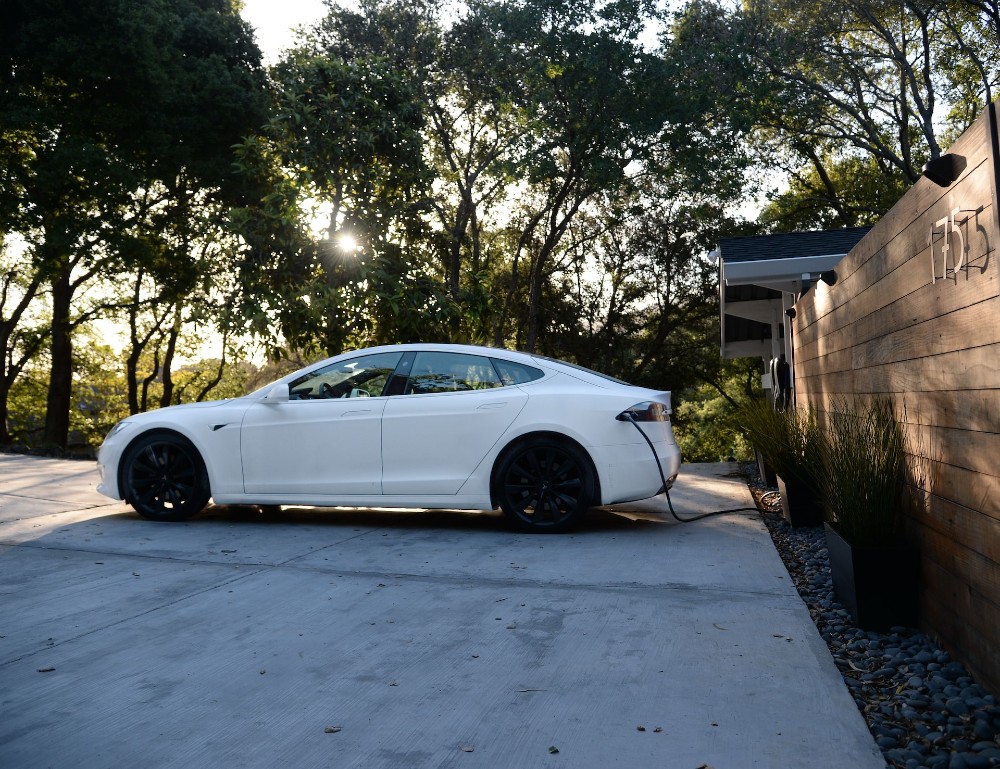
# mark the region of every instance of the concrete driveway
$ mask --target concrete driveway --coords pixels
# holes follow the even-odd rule
[[[880,767],[886,766],[755,511],[730,514],[681,526],[652,505],[628,516],[593,510],[583,529],[569,536],[511,534],[496,515],[290,509],[273,518],[246,509],[214,507],[186,524],[154,524],[96,494],[94,464],[0,454],[0,767],[255,767],[667,768]],[[672,495],[679,514],[753,505],[744,483],[725,465],[686,465]]]

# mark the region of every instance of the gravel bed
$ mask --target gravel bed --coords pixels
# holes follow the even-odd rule
[[[1000,766],[1000,708],[995,697],[972,679],[967,670],[925,634],[913,628],[896,627],[887,633],[867,632],[855,626],[849,613],[835,600],[823,527],[791,529],[781,515],[778,491],[762,487],[755,473],[748,481],[773,541],[870,730],[890,767],[905,769],[981,769]]]

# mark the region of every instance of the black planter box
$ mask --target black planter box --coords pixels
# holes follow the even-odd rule
[[[813,486],[794,479],[787,481],[778,476],[777,481],[781,499],[783,516],[792,528],[809,527],[816,527],[824,524],[824,510],[820,494]]]
[[[834,589],[837,599],[851,615],[859,627],[866,630],[885,631],[894,626],[917,627],[919,598],[919,553],[908,545],[855,547],[842,538],[834,528],[825,523],[825,531]]]

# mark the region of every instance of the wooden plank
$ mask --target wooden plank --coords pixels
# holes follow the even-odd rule
[[[1000,634],[996,631],[1000,624],[1000,614],[990,602],[971,598],[963,585],[936,562],[926,560],[921,563],[923,592],[921,602],[922,625],[928,634],[941,640],[951,655],[966,666],[977,680],[988,686],[1000,686],[1000,656],[996,651],[1000,643]]]
[[[910,450],[913,454],[950,467],[960,468],[987,475],[1000,475],[1000,435],[995,432],[983,432],[923,425],[904,425]]]
[[[917,526],[922,569],[921,584],[926,597],[944,603],[961,616],[968,617],[969,624],[982,634],[996,636],[1000,642],[1000,606],[997,602],[997,586],[1000,582],[1000,565],[956,543],[926,527]]]
[[[970,391],[907,392],[894,394],[903,420],[913,425],[935,425],[942,428],[953,428],[984,432],[1000,432],[1000,389]]]
[[[1000,323],[995,322],[1000,315],[1000,298],[994,297],[985,301],[956,310],[944,316],[893,329],[886,328],[884,333],[852,348],[852,368],[859,369],[875,365],[906,361],[920,361],[935,356],[961,351],[975,358],[983,345],[1000,344]]]
[[[992,691],[1000,691],[1000,663],[996,652],[998,641],[994,637],[982,634],[970,626],[965,617],[957,614],[944,604],[925,597],[921,600],[920,611],[922,629],[944,647],[954,659],[963,664],[973,678]]]
[[[849,348],[853,345],[877,338],[889,330],[945,316],[959,309],[1000,295],[1000,268],[997,264],[998,254],[994,250],[973,259],[958,277],[931,283],[929,271],[929,248],[895,271],[880,284],[867,291],[854,302],[809,328],[807,332],[797,329],[796,340],[800,349],[796,354],[800,360],[818,356],[824,344],[828,353]]]
[[[795,382],[795,390],[797,395],[811,401],[814,396],[821,393],[842,393],[851,394],[855,392],[855,372],[850,371],[822,373],[813,373],[805,374],[798,369]]]
[[[979,512],[929,494],[917,492],[919,498],[913,509],[912,519],[926,529],[979,555],[995,564],[1000,564],[1000,519],[990,517]],[[1000,593],[993,598],[1000,601]]]
[[[843,280],[838,269],[838,283],[832,287],[823,287],[814,295],[808,294],[796,304],[796,333],[802,335],[804,343],[830,333],[932,282],[932,250],[929,240],[930,229],[956,207],[973,207],[972,201],[988,199],[992,188],[992,169],[984,164],[969,190],[930,209],[911,226],[899,234]],[[976,213],[968,212],[959,217],[961,237],[955,236],[951,238],[952,249],[958,249],[963,239],[967,248],[965,261],[979,270],[995,273],[996,267],[988,257],[998,246],[992,206],[975,204]],[[933,255],[940,261],[943,234],[939,229],[934,241]],[[893,277],[893,273],[911,262],[910,270],[901,277]],[[817,309],[818,292],[822,291],[822,310]]]
[[[908,468],[914,476],[916,485],[925,491],[942,499],[979,512],[994,519],[1000,519],[1000,477],[976,472],[917,455],[910,458]],[[996,587],[1000,591],[1000,582]]]
[[[853,369],[853,351],[850,346],[834,350],[828,340],[821,338],[815,342],[795,350],[795,360],[797,367],[803,367],[814,361],[820,362],[823,370],[830,371],[844,371]]]
[[[859,392],[866,393],[920,391],[918,392],[988,390],[1000,387],[1000,344],[990,344],[980,347],[956,351],[928,357],[868,367],[855,371],[856,383]]]
[[[924,255],[919,256],[893,274],[893,279],[878,287],[878,291],[884,291],[899,298],[868,313],[843,329],[857,344],[876,338],[887,331],[945,317],[962,308],[998,297],[1000,293],[997,268],[995,262],[997,252],[993,251],[971,262],[968,269],[961,273],[957,283],[952,279],[931,284],[927,278]]]

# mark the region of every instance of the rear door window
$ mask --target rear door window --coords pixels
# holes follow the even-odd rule
[[[412,365],[404,394],[423,394],[468,391],[491,389],[504,386],[489,358],[474,355],[446,352],[418,352]]]

